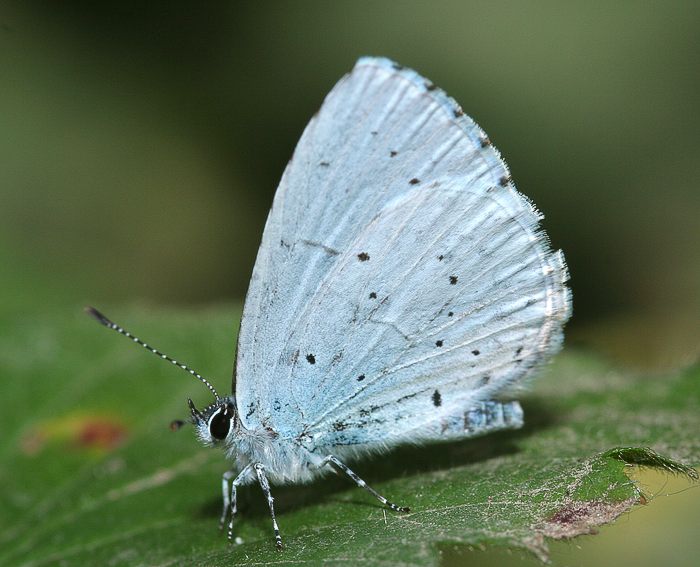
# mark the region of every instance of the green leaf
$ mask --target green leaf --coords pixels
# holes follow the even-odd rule
[[[167,428],[172,419],[187,416],[186,397],[201,406],[209,401],[207,390],[192,378],[96,324],[77,309],[68,313],[10,313],[0,331],[0,357],[3,379],[2,434],[0,460],[0,564],[5,565],[230,565],[322,562],[373,565],[436,565],[446,543],[526,548],[547,559],[547,538],[572,537],[612,520],[640,500],[641,491],[624,472],[631,466],[653,467],[697,478],[696,471],[684,464],[700,464],[700,367],[674,375],[646,376],[616,369],[587,353],[567,350],[521,395],[527,423],[521,431],[502,432],[460,443],[400,448],[380,458],[352,463],[353,469],[389,499],[411,507],[410,514],[393,514],[342,477],[324,478],[310,485],[272,487],[286,549],[276,552],[266,504],[257,486],[242,487],[236,531],[244,543],[231,546],[217,529],[220,506],[220,475],[228,467],[221,452],[200,447],[187,427],[175,434]],[[221,393],[228,391],[239,309],[221,307],[190,311],[150,311],[140,307],[106,312],[146,341],[211,378]]]

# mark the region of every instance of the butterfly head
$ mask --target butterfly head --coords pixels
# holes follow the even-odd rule
[[[188,404],[190,409],[192,422],[195,428],[198,438],[206,445],[216,445],[225,441],[235,431],[237,418],[235,402],[233,396],[224,398],[217,398],[215,402],[200,411],[194,405],[191,399],[188,399]]]

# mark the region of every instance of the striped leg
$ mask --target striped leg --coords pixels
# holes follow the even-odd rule
[[[332,464],[343,472],[349,477],[360,487],[366,490],[376,498],[384,505],[397,512],[408,512],[411,510],[407,507],[402,507],[395,505],[368,485],[348,467],[334,456],[329,454],[324,460],[321,465],[322,466],[329,464]]]
[[[229,484],[235,473],[232,469],[224,473],[222,477],[222,484],[223,506],[222,514],[220,520],[219,528],[223,530],[229,511],[231,511],[232,515],[236,513],[231,508],[231,489]]]
[[[263,492],[267,498],[268,503],[273,524],[276,544],[278,550],[281,550],[283,546],[278,525],[276,520],[273,503],[274,500],[271,494],[269,483],[265,475],[264,466],[257,462],[254,466],[258,479],[260,485]]]
[[[237,511],[237,486],[245,483],[249,480],[252,469],[252,465],[248,464],[231,483],[230,490],[230,497],[227,484],[231,476],[233,476],[233,471],[227,471],[223,476],[222,484],[224,504],[224,508],[221,519],[220,528],[224,525],[227,513],[230,507],[231,518],[229,522],[227,535],[229,542],[234,542],[233,531],[233,527],[235,515]]]

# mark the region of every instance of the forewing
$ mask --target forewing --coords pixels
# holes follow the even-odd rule
[[[364,58],[336,85],[307,127],[284,174],[268,218],[245,305],[238,347],[236,397],[245,426],[267,425],[286,437],[307,434],[319,444],[334,443],[332,432],[349,419],[372,416],[372,428],[385,443],[400,440],[409,427],[395,427],[402,407],[415,424],[434,422],[521,379],[560,344],[562,327],[570,312],[566,271],[561,253],[552,253],[538,228],[539,214],[512,185],[505,165],[481,129],[447,96],[414,72],[384,59]]]

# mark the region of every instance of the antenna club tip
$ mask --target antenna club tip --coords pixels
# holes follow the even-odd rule
[[[91,306],[87,306],[83,309],[85,313],[90,316],[103,325],[107,326],[111,326],[111,321],[95,308]]]

